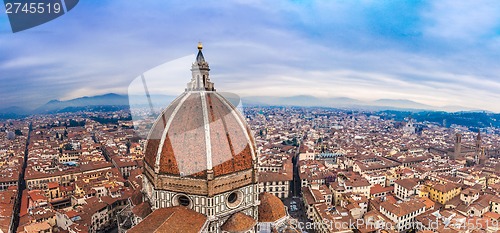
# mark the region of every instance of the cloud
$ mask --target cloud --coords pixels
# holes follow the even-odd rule
[[[13,34],[0,23],[0,96],[4,105],[38,106],[51,99],[64,99],[110,92],[127,93],[128,85],[141,74],[157,66],[196,52],[196,43],[201,40],[205,43],[204,53],[212,69],[211,76],[218,90],[235,92],[242,95],[287,95],[306,94],[322,96],[343,96],[370,100],[384,98],[408,99],[432,105],[454,105],[500,111],[498,89],[500,85],[500,66],[499,10],[500,4],[494,1],[467,3],[451,1],[355,1],[313,1],[270,2],[266,1],[208,2],[111,1],[97,2],[81,1],[78,6],[66,15],[34,29]],[[179,94],[191,77],[170,77],[165,77],[165,89],[158,84],[153,86],[170,94]]]
[[[427,35],[448,40],[457,40],[462,42],[473,43],[481,42],[484,39],[493,36],[500,25],[500,16],[498,13],[500,10],[500,4],[496,1],[492,0],[470,1],[458,1],[447,0],[445,1],[432,1],[427,13],[423,11],[423,18],[427,21],[424,31]]]

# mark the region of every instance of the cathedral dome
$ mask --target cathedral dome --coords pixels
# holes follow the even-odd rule
[[[143,188],[144,198],[155,211],[135,227],[140,232],[147,228],[159,232],[170,232],[174,229],[186,228],[175,232],[226,232],[256,232],[258,219],[270,223],[277,219],[282,220],[286,215],[285,208],[282,202],[271,194],[259,196],[257,153],[252,132],[237,108],[215,89],[209,77],[210,68],[202,53],[203,45],[199,44],[196,59],[191,67],[192,77],[184,92],[171,103],[160,115],[154,123],[147,139],[143,171]],[[184,226],[194,217],[206,223]],[[172,221],[170,213],[174,213],[177,217]]]
[[[253,168],[256,159],[255,144],[251,131],[245,120],[236,107],[220,94],[216,92],[213,84],[208,77],[208,65],[203,56],[200,44],[197,58],[192,67],[192,79],[188,84],[185,92],[177,98],[163,111],[154,124],[148,136],[145,155],[145,163],[155,174],[159,174],[204,179],[209,179]]]
[[[254,143],[250,129],[236,108],[220,94],[213,92],[187,91],[181,95],[168,106],[156,121],[148,139],[146,150],[145,161],[157,173],[181,176],[206,177],[208,171],[213,170],[214,177],[252,168],[255,155]]]

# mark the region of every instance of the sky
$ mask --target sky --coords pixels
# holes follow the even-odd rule
[[[500,112],[500,2],[495,0],[461,1],[446,0],[438,1],[377,1],[373,0],[353,1],[260,1],[249,0],[229,1],[160,1],[82,0],[72,11],[52,21],[28,30],[12,33],[4,7],[0,6],[0,108],[12,106],[35,108],[53,99],[65,100],[79,97],[111,93],[127,94],[129,84],[143,73],[157,66],[195,54],[198,41],[203,41],[204,54],[211,67],[211,78],[218,90],[229,91],[244,96],[279,96],[310,95],[318,97],[347,97],[367,101],[379,99],[406,99],[434,106],[456,106]],[[180,94],[191,77],[174,77],[166,75],[164,84],[168,95]]]

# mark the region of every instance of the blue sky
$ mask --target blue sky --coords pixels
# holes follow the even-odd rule
[[[197,41],[203,41],[205,57],[211,65],[211,76],[218,90],[231,91],[244,96],[273,95],[285,96],[298,95],[314,95],[320,97],[349,97],[364,100],[389,99],[407,99],[435,106],[458,105],[470,108],[500,111],[500,2],[494,0],[488,1],[294,1],[156,1],[82,0],[71,12],[36,28],[12,34],[3,6],[0,15],[0,96],[2,107],[13,106],[36,107],[52,99],[65,99],[113,92],[126,94],[129,83],[140,74],[160,64],[195,53]],[[179,78],[188,81],[191,77],[165,77],[165,85],[174,85]],[[179,85],[179,91],[164,94],[179,94],[185,88]]]

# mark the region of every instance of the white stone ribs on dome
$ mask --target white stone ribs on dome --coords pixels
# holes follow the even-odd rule
[[[154,168],[156,173],[159,173],[160,167],[160,159],[164,142],[166,138],[168,130],[170,126],[170,125],[178,111],[185,101],[190,95],[188,92],[180,101],[178,105],[175,108],[171,116],[168,120],[163,132],[162,135],[158,149],[155,161],[155,168]]]
[[[226,98],[221,97],[219,93],[213,92],[217,97],[227,108],[231,109],[231,111],[232,115],[236,118],[239,125],[243,131],[244,133],[251,150],[252,160],[255,161],[256,157],[255,153],[255,149],[251,139],[247,132],[247,130],[245,126],[242,122],[242,118],[243,119],[240,114],[234,109],[236,108],[231,107],[231,105],[226,102],[228,101],[224,99]]]
[[[211,145],[210,130],[208,113],[206,99],[206,95],[204,91],[203,90],[200,94],[202,106],[203,113],[204,127],[205,136],[206,150],[207,170],[211,170],[212,168],[212,156],[211,151],[212,153]]]
[[[155,120],[147,136],[145,144],[144,148],[149,148],[147,147],[148,145],[149,139],[156,139],[160,139],[161,134],[159,134],[156,131],[156,126],[161,122],[163,122],[165,128],[166,124],[165,113],[167,112],[168,108],[164,108],[160,114]],[[184,95],[180,94],[182,95],[177,96],[171,103],[174,103],[183,97]],[[164,118],[161,120],[160,122],[160,118]],[[158,134],[158,135],[154,136],[156,135],[154,134]],[[159,137],[157,138],[155,137],[157,136]]]

